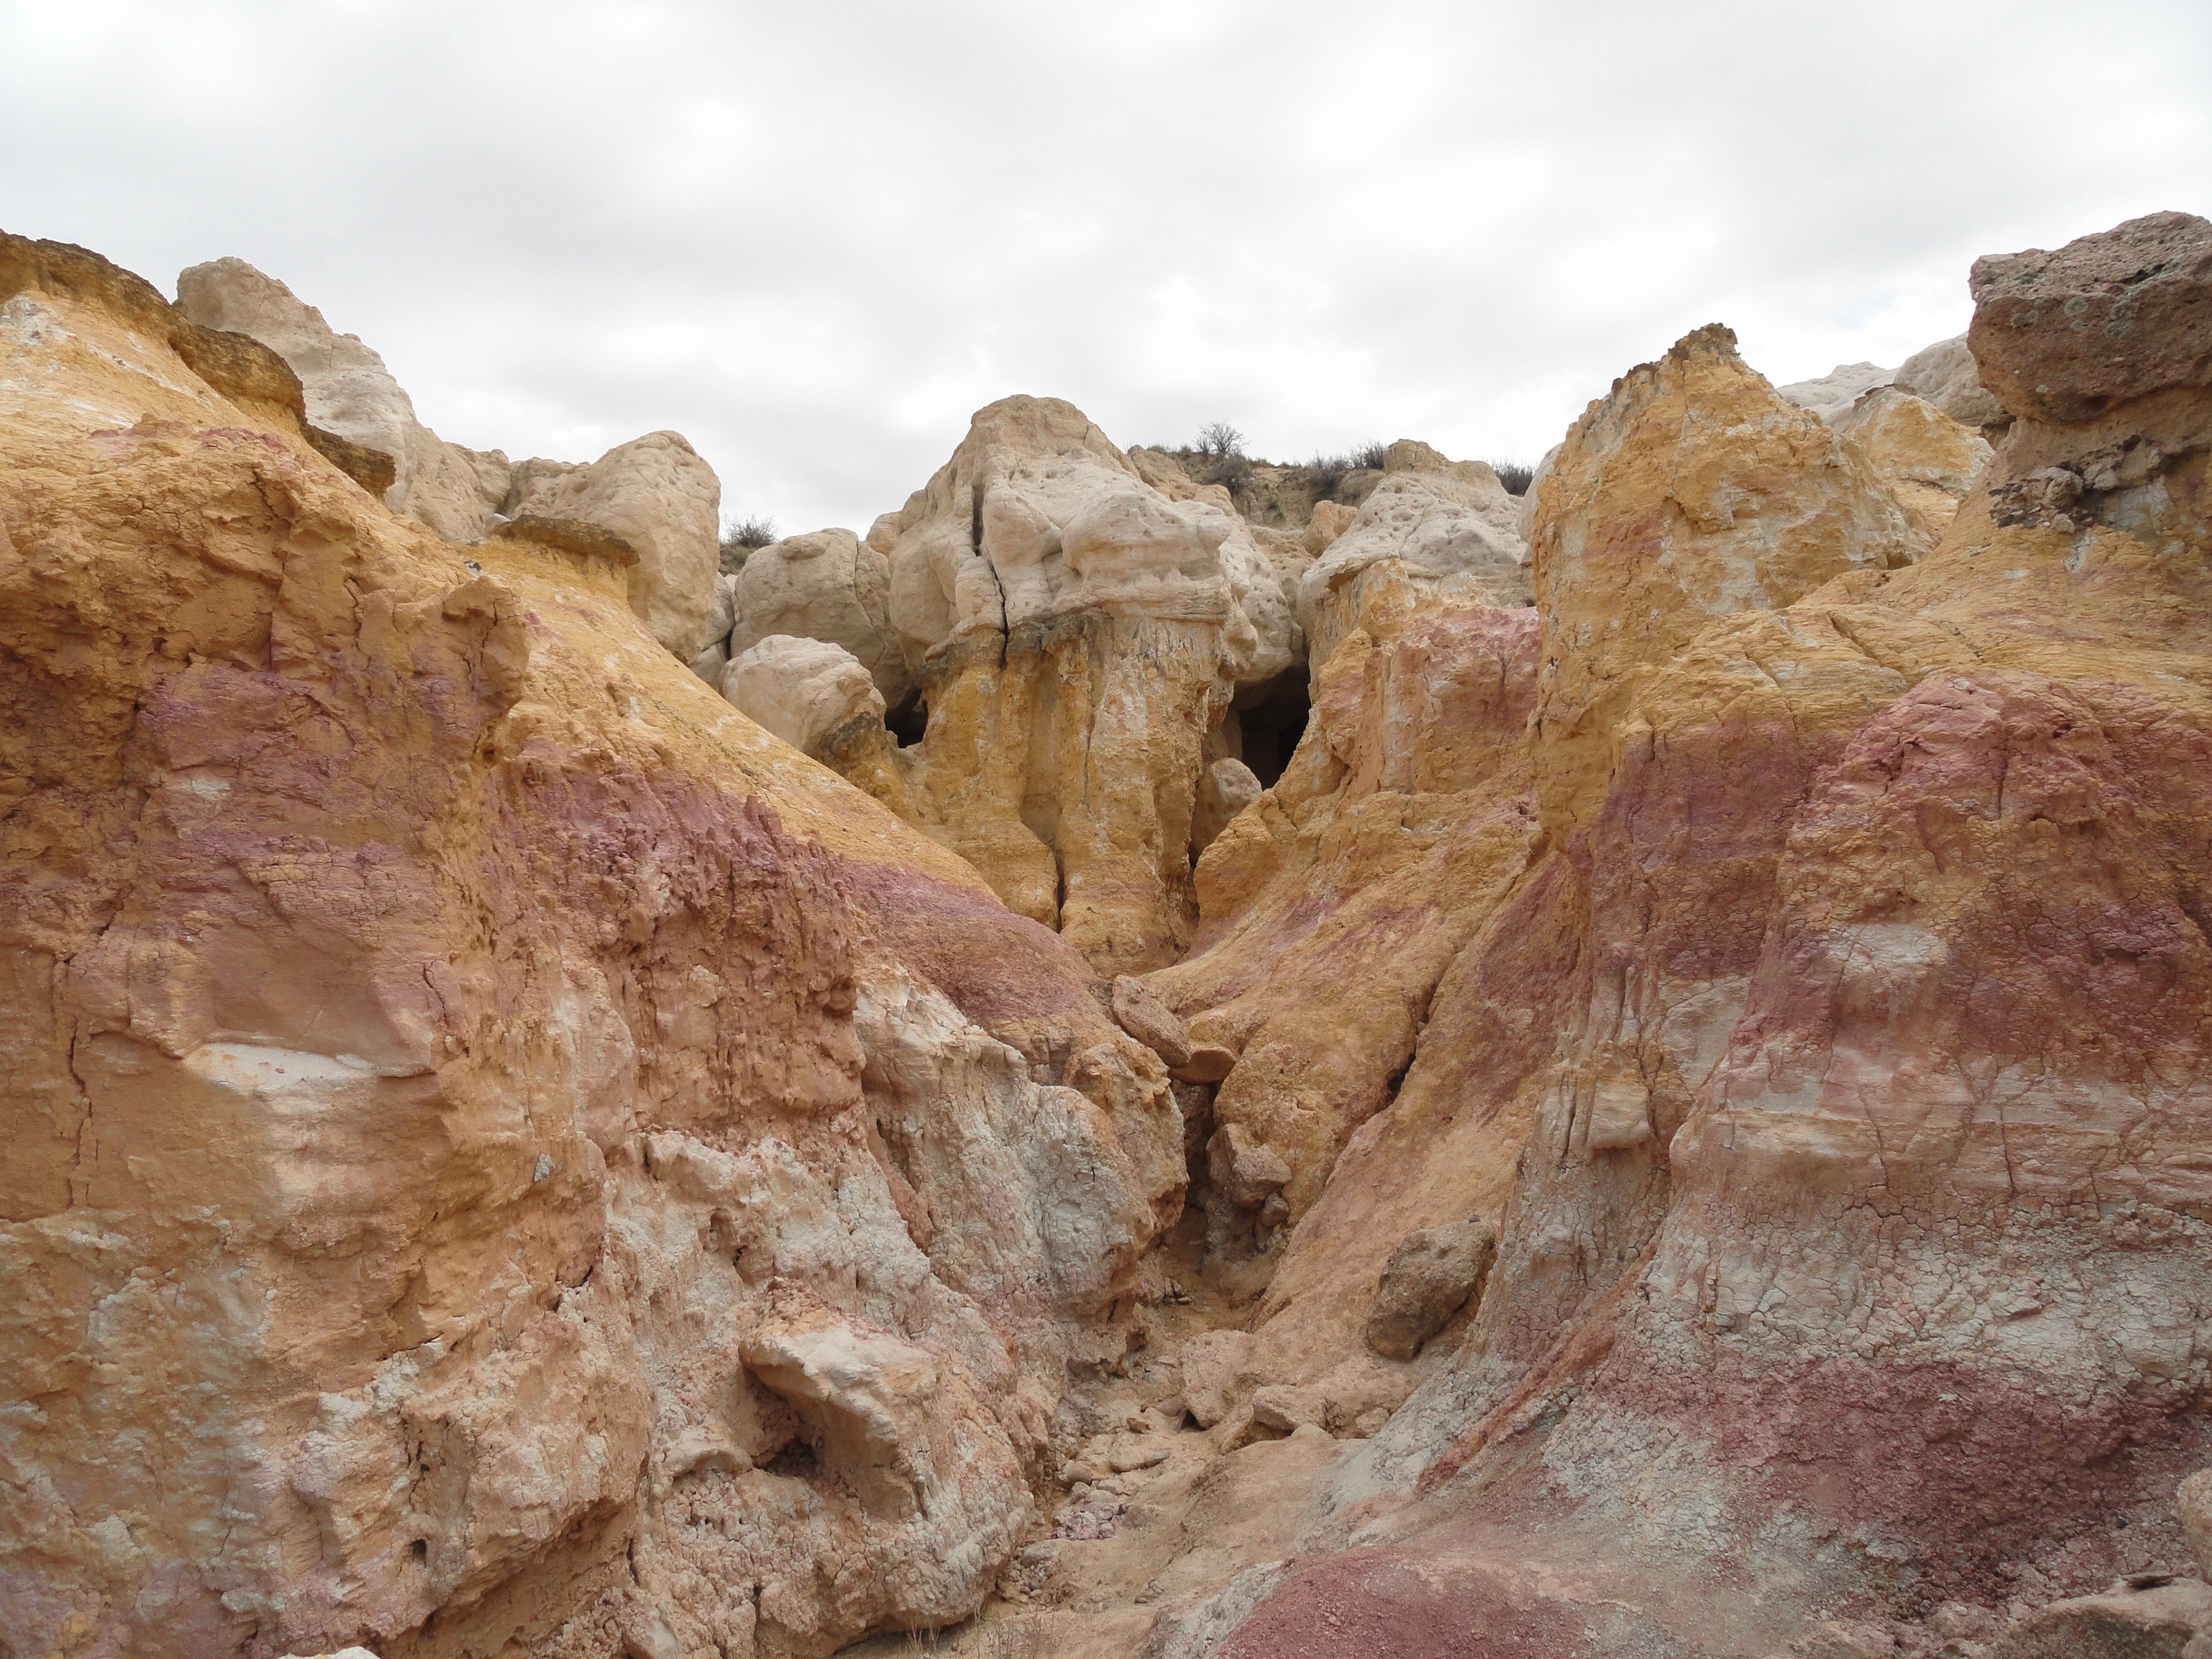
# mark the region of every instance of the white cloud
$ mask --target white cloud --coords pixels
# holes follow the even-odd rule
[[[2092,15],[2059,0],[1865,0],[1851,6],[1560,0],[1547,5],[1136,0],[1098,9],[994,0],[818,0],[811,5],[252,0],[0,4],[0,225],[87,245],[166,285],[183,264],[230,252],[266,269],[384,353],[432,425],[465,443],[578,458],[659,426],[684,430],[724,476],[727,505],[799,526],[866,522],[922,483],[983,402],[1016,390],[1067,397],[1122,442],[1171,440],[1227,417],[1277,457],[1414,434],[1458,454],[1534,457],[1619,373],[1709,319],[1735,325],[1751,360],[1782,380],[1863,357],[1887,362],[1965,325],[1966,266],[1977,253],[2055,243],[2157,207],[2204,210],[2212,17],[2197,0],[2118,0]]]

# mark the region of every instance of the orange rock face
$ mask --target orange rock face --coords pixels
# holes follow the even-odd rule
[[[1190,872],[1200,775],[1222,753],[1231,705],[1240,687],[1263,684],[1292,666],[1302,644],[1279,577],[1240,520],[1208,499],[1170,501],[1076,408],[1055,399],[1016,397],[981,410],[951,459],[901,511],[879,520],[868,539],[890,562],[890,620],[927,702],[927,735],[899,756],[900,789],[874,785],[928,833],[969,860],[1013,910],[1057,929],[1103,973],[1164,967],[1182,951],[1194,922]]]
[[[1221,1133],[1234,1126],[1282,1158],[1292,1173],[1268,1232],[1304,1214],[1318,1199],[1347,1137],[1389,1101],[1393,1079],[1406,1066],[1438,978],[1524,866],[1535,832],[1523,736],[1534,701],[1537,630],[1533,611],[1449,604],[1403,617],[1375,604],[1320,674],[1310,731],[1285,779],[1237,817],[1200,860],[1197,885],[1207,921],[1191,957],[1150,981],[1191,1022],[1194,1041],[1218,1042],[1240,1056],[1213,1104]],[[1217,1213],[1216,1232],[1251,1231],[1257,1217]]]
[[[1668,659],[1711,617],[1784,605],[1848,569],[1880,570],[1907,562],[1917,550],[1902,507],[1867,461],[1812,414],[1791,405],[1735,356],[1732,332],[1714,325],[1688,336],[1658,362],[1635,368],[1575,425],[1541,483],[1534,553],[1546,642],[1540,720],[1546,758],[1541,791],[1547,825],[1555,835],[1589,823],[1597,810],[1638,667]]]
[[[1316,1557],[1241,1626],[1224,1653],[1332,1653],[1387,1607],[1398,1652],[1447,1654],[1468,1609],[1496,1606],[1537,1652],[1642,1632],[1715,1654],[1773,1651],[1775,1606],[1889,1616],[1953,1598],[1984,1606],[2083,1591],[2183,1559],[2167,1510],[2178,1476],[2203,1461],[2209,1132],[2212,725],[2212,530],[2204,516],[2212,386],[2179,330],[2194,323],[2212,225],[2161,215],[2061,252],[1978,265],[1976,343],[2002,328],[2001,362],[1983,366],[2017,418],[1985,477],[1929,557],[1896,570],[1845,536],[1780,586],[1710,557],[1697,582],[1764,599],[1583,669],[1571,655],[1610,636],[1588,616],[1687,617],[1696,604],[1651,605],[1650,544],[1619,527],[1668,521],[1680,495],[1636,477],[1625,419],[1669,377],[1684,382],[1690,425],[1716,428],[1686,386],[1711,342],[1631,375],[1577,433],[1624,432],[1595,493],[1547,487],[1535,541],[1546,619],[1547,701],[1532,761],[1555,842],[1447,975],[1400,1099],[1370,1127],[1397,1156],[1363,1166],[1356,1138],[1277,1275],[1280,1285],[1339,1203],[1419,1179],[1393,1174],[1446,1110],[1418,1086],[1427,1066],[1456,1073],[1448,1120],[1530,1124],[1503,1219],[1500,1255],[1468,1340],[1393,1419],[1380,1455],[1425,1495],[1363,1534],[1363,1551]],[[1808,520],[1791,509],[1779,532],[1740,509],[1731,531],[1754,565]],[[1789,507],[1824,471],[1803,455],[1763,495]],[[2099,334],[2092,373],[2072,317],[2143,318]],[[1695,600],[1686,568],[1663,590]],[[1857,507],[1834,523],[1887,523]],[[1668,1586],[1713,1586],[1692,1605]]]
[[[1864,394],[1832,424],[1905,507],[1920,544],[1915,556],[1932,549],[1949,524],[1964,496],[1978,483],[1993,453],[1987,441],[1926,401],[1893,385]]]
[[[1115,1027],[1067,946],[1000,907],[964,865],[738,716],[642,631],[614,564],[520,539],[459,550],[392,515],[311,447],[282,398],[191,363],[267,365],[233,336],[202,338],[135,279],[77,252],[9,240],[0,410],[0,1031],[2,1374],[0,1621],[24,1652],[202,1655],[319,1650],[362,1640],[386,1654],[826,1653],[876,1625],[945,1624],[973,1610],[1018,1541],[1070,1357],[1116,1354],[1139,1256],[1181,1197],[1180,1128],[1159,1061]]]

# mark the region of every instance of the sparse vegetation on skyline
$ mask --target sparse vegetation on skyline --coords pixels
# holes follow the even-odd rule
[[[774,543],[779,538],[773,519],[757,514],[727,521],[720,541],[720,564],[723,574],[732,574],[741,568],[751,551]]]
[[[1227,422],[1217,421],[1207,424],[1200,429],[1194,447],[1199,453],[1224,459],[1243,455],[1244,445],[1248,441],[1245,434]]]

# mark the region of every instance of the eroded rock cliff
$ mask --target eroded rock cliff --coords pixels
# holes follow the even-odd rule
[[[821,1654],[873,1632],[952,1625],[951,1651],[1170,1658],[1610,1653],[1653,1659],[2049,1659],[2212,1643],[2202,1553],[2209,1453],[2212,762],[2212,223],[2162,214],[2066,246],[1979,263],[1968,341],[1778,392],[1705,328],[1592,403],[1519,504],[1483,468],[1401,442],[1348,501],[1305,501],[1303,524],[1254,523],[1164,455],[1118,450],[1069,404],[1015,398],[985,410],[947,467],[869,535],[793,538],[712,591],[702,684],[631,614],[630,538],[550,494],[481,545],[454,547],[371,498],[386,485],[270,352],[192,322],[89,255],[10,241],[0,556],[9,1123],[6,1364],[27,1382],[3,1423],[0,1594],[31,1651],[276,1655],[364,1638],[395,1656]]]
[[[501,451],[476,451],[444,441],[418,421],[411,401],[376,352],[355,336],[339,334],[285,285],[235,258],[190,267],[179,276],[177,311],[193,324],[256,339],[280,355],[300,378],[308,420],[389,463],[390,478],[378,480],[386,506],[419,520],[447,541],[475,544],[506,521],[529,516],[593,524],[623,538],[634,556],[625,580],[632,606],[656,638],[687,662],[708,643],[716,582],[720,481],[679,434],[659,431],[617,447],[589,465],[533,459],[513,465]]]
[[[1069,946],[1000,906],[968,867],[732,711],[637,625],[619,564],[521,538],[458,549],[387,509],[324,459],[283,414],[284,365],[235,335],[208,343],[143,284],[78,251],[9,240],[0,509],[6,1088],[0,1590],[10,1649],[30,1653],[271,1654],[369,1641],[383,1654],[826,1653],[876,1625],[944,1625],[972,1611],[1025,1533],[1070,1360],[1119,1353],[1141,1252],[1180,1206],[1180,1124],[1158,1060],[1115,1026]],[[225,338],[268,384],[196,368],[178,338],[218,369]]]
[[[1318,1655],[1388,1622],[1402,1652],[1444,1653],[1468,1615],[1519,1618],[1532,1651],[1611,1640],[1626,1651],[1761,1653],[1788,1638],[1771,1609],[1855,1607],[1891,1618],[1949,1602],[2001,1610],[2179,1560],[2167,1510],[2178,1476],[2204,1457],[2206,1194],[2198,1171],[2206,1110],[2203,747],[2212,737],[2203,480],[2212,407],[2203,325],[2212,226],[2164,215],[2075,245],[1976,267],[1976,340],[2001,329],[2011,428],[1988,476],[1926,559],[1903,564],[1889,511],[1810,434],[1650,604],[1673,537],[1626,533],[1672,501],[1689,524],[1713,469],[1680,453],[1670,418],[1662,452],[1697,493],[1630,483],[1635,416],[1669,378],[1719,377],[1681,406],[1691,429],[1747,396],[1711,335],[1628,378],[1568,442],[1537,514],[1547,690],[1532,752],[1551,845],[1447,977],[1399,1099],[1370,1128],[1398,1153],[1363,1165],[1356,1139],[1283,1262],[1280,1287],[1358,1179],[1400,1185],[1419,1124],[1528,1123],[1487,1291],[1465,1342],[1382,1432],[1375,1467],[1421,1472],[1413,1505],[1374,1504],[1248,1618],[1221,1652]],[[2087,362],[2071,322],[2079,301],[2113,318]],[[1460,1068],[1446,1108],[1419,1087],[1429,1066]],[[1679,617],[1637,643],[1604,617]],[[1778,587],[1774,549],[1819,550]],[[1718,1571],[1734,1590],[1692,1601],[1678,1591]],[[1734,593],[1735,614],[1713,617],[1698,593]]]
[[[2207,311],[2212,226],[2166,216],[2063,249],[1978,266],[1977,337],[2002,317],[2026,399],[1978,480],[1881,465],[1881,449],[1977,461],[1972,436],[1873,387],[1823,425],[1789,410],[1709,331],[1623,380],[1562,448],[1536,511],[1538,613],[1412,606],[1352,636],[1320,674],[1308,747],[1201,863],[1206,920],[1191,957],[1152,980],[1205,1038],[1242,1048],[1212,1103],[1218,1153],[1194,1170],[1216,1224],[1187,1247],[1250,1312],[1181,1346],[1181,1404],[1208,1427],[1206,1476],[1163,1473],[1136,1499],[1220,1581],[1204,1596],[1132,1541],[1119,1559],[1152,1573],[1094,1614],[1103,1565],[1063,1544],[1018,1627],[1060,1650],[1285,1656],[1346,1650],[1760,1656],[2176,1652],[2205,1616],[2172,1515],[2176,1481],[2206,1457],[2205,912],[2206,594]],[[1381,945],[1404,917],[1443,919],[1411,860],[1374,859],[1354,880],[1291,835],[1334,829],[1307,780],[1358,777],[1472,738],[1486,750],[1449,824],[1475,830],[1485,798],[1539,815],[1506,881],[1449,883],[1458,939],[1419,972]],[[1532,720],[1501,742],[1510,653],[1476,704],[1430,725],[1344,720],[1333,684],[1374,710],[1380,642],[1510,626],[1528,616]],[[1190,1523],[1255,1454],[1326,1430],[1338,1443],[1270,1467],[1297,1544],[1201,1545]],[[1439,1236],[1492,1222],[1496,1262],[1418,1293],[1461,1303],[1424,1346],[1386,1328]],[[1915,489],[1972,483],[1938,544]],[[1364,1015],[1407,988],[1417,1013],[1395,1026]],[[2098,325],[2094,369],[2073,326],[2086,310]],[[2037,327],[2051,330],[2052,373],[2034,368]],[[1903,416],[1911,447],[1862,430]]]

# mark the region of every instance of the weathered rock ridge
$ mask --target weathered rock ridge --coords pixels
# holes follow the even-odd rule
[[[2068,247],[1977,266],[1975,342],[1999,330],[2009,428],[1989,470],[1930,549],[1901,477],[1853,451],[1849,423],[1900,394],[1873,389],[1838,417],[1841,447],[1807,416],[1778,412],[1712,330],[1627,377],[1576,427],[1540,489],[1534,546],[1542,656],[1527,752],[1543,832],[1528,866],[1437,981],[1402,1085],[1349,1140],[1281,1250],[1247,1352],[1249,1375],[1335,1377],[1395,1229],[1476,1214],[1498,1220],[1500,1253],[1466,1336],[1362,1456],[1383,1491],[1322,1529],[1218,1652],[1320,1655],[1389,1629],[1395,1652],[1448,1654],[1472,1620],[1517,1618],[1528,1650],[1760,1655],[1804,1634],[1776,1606],[1893,1620],[1955,1602],[2000,1628],[2021,1606],[2180,1564],[2168,1509],[2178,1476],[2205,1457],[2208,1089],[2205,752],[2212,739],[2211,540],[2203,473],[2212,443],[2212,357],[2200,345],[2212,224],[2163,215]],[[2092,1615],[2053,1613],[1992,1651],[2039,1651]],[[1164,978],[1202,981],[1205,951]]]
[[[1978,337],[1996,294],[2033,300],[2002,313],[2024,380],[2046,327],[2069,424],[2027,400],[2010,405],[1996,457],[1924,398],[1872,386],[1825,422],[1792,409],[1709,330],[1627,376],[1577,425],[1539,488],[1534,612],[1424,600],[1371,608],[1316,677],[1315,720],[1292,766],[1206,853],[1194,950],[1152,981],[1191,1030],[1238,1056],[1211,1101],[1187,1089],[1206,1278],[1259,1300],[1234,1326],[1183,1345],[1180,1384],[1226,1480],[1261,1431],[1343,1436],[1319,1465],[1278,1465],[1301,1538],[1210,1555],[1218,1589],[1145,1613],[1176,1569],[1118,1543],[1124,1571],[1154,1575],[1098,1613],[1100,1571],[1062,1545],[1020,1623],[1051,1650],[1240,1656],[1514,1651],[1740,1656],[2178,1652],[2211,1608],[2173,1528],[2176,1480],[2207,1457],[2207,945],[2208,819],[2210,356],[2190,343],[2212,225],[2163,218],[1977,270]],[[1395,1280],[1439,1232],[1489,1224],[1498,1240],[1482,1290],[1423,1346],[1390,1337]],[[1144,1489],[1148,1534],[1203,1514],[1205,1481],[1168,1473]],[[1464,794],[1412,836],[1419,776],[1465,760]],[[2065,377],[2085,309],[2118,402]],[[1489,827],[1494,860],[1441,881],[1434,852]],[[1343,835],[1380,798],[1390,814],[1362,843]]]
[[[282,283],[235,258],[190,267],[179,276],[177,311],[202,327],[251,337],[278,353],[300,378],[308,419],[371,454],[389,458],[391,474],[380,493],[388,507],[418,519],[450,543],[477,543],[503,522],[532,517],[593,524],[623,538],[635,556],[626,580],[631,605],[655,637],[687,662],[706,646],[716,582],[720,481],[679,434],[660,431],[617,447],[588,465],[535,459],[511,464],[503,453],[475,451],[442,440],[417,420],[411,401],[376,353],[355,336],[339,334]]]
[[[900,1652],[911,1629],[953,1652],[1193,1659],[1608,1653],[1654,1659],[2049,1659],[2212,1650],[2212,223],[2171,213],[1975,267],[1965,342],[1778,389],[1706,327],[1593,401],[1517,503],[1486,468],[1401,441],[1356,492],[1274,524],[1048,398],[994,404],[929,485],[870,531],[790,538],[712,586],[690,673],[641,624],[612,489],[539,462],[500,532],[460,545],[389,509],[368,438],[269,349],[195,321],[81,251],[3,243],[0,836],[9,1316],[0,1332],[0,1638],[35,1653],[549,1655],[558,1659]]]
[[[1115,1025],[1066,945],[1001,908],[968,868],[731,711],[632,618],[623,566],[522,538],[457,548],[387,511],[233,376],[203,374],[173,343],[189,327],[145,285],[78,251],[9,239],[0,437],[0,635],[9,720],[0,744],[0,955],[9,1156],[0,1187],[0,1624],[20,1652],[265,1656],[370,1641],[381,1654],[825,1653],[878,1625],[943,1625],[972,1611],[1025,1534],[1070,1362],[1119,1354],[1141,1254],[1181,1201],[1180,1126],[1159,1061]]]
[[[1011,908],[1059,931],[1103,973],[1164,968],[1188,949],[1197,921],[1191,863],[1285,763],[1305,719],[1307,663],[1328,659],[1365,605],[1451,597],[1516,605],[1528,599],[1527,549],[1516,527],[1518,508],[1490,470],[1401,440],[1356,508],[1323,501],[1298,535],[1245,522],[1221,488],[1200,486],[1152,451],[1121,452],[1077,410],[1057,400],[1014,397],[981,410],[952,459],[901,512],[881,518],[864,541],[829,530],[759,550],[732,581],[731,629],[720,659],[702,659],[737,706],[778,720],[763,697],[782,697],[758,669],[741,676],[736,662],[775,634],[840,647],[873,677],[889,715],[921,729],[902,747],[878,736],[866,721],[813,725],[807,749],[975,866]]]

